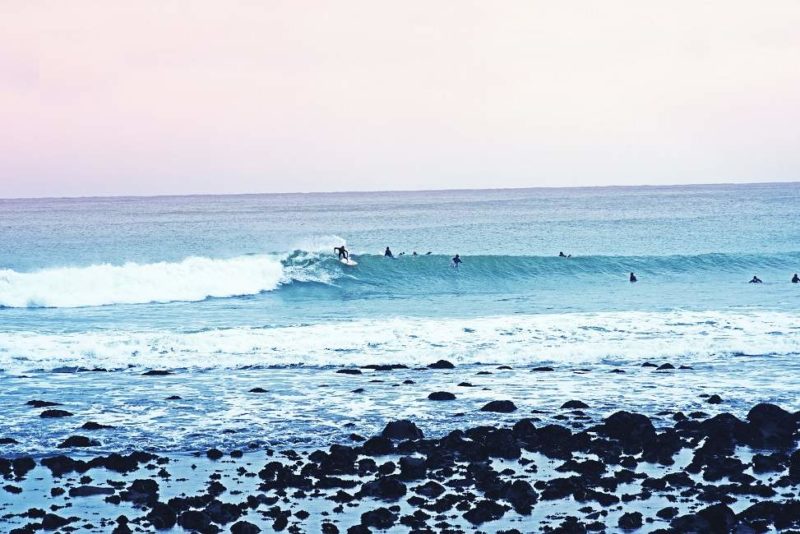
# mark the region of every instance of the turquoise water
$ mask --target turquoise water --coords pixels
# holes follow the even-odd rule
[[[738,329],[734,340],[724,331],[717,345],[707,340],[719,333],[712,328],[703,334],[702,352],[793,352],[798,342],[789,332],[800,300],[800,286],[788,283],[800,265],[800,184],[723,186],[502,190],[441,192],[22,200],[0,200],[0,367],[19,371],[67,366],[234,367],[246,364],[333,364],[350,362],[354,351],[366,362],[394,357],[406,347],[410,357],[430,345],[459,344],[455,359],[486,360],[485,344],[494,344],[493,360],[520,359],[497,343],[497,330],[508,320],[543,334],[557,327],[564,353],[575,353],[575,343],[585,343],[593,357],[624,356],[643,349],[642,332],[675,339],[669,355],[697,351],[697,320],[733,321]],[[581,325],[565,329],[565,321],[590,314],[598,324],[619,323],[628,330],[605,355],[596,350],[603,337],[587,339]],[[336,262],[331,249],[345,241],[360,265],[352,269]],[[385,246],[407,254],[394,260],[381,257]],[[458,252],[465,261],[459,270],[450,267],[450,257]],[[754,273],[766,282],[757,286],[746,284]],[[417,336],[420,322],[430,334],[426,341]],[[636,285],[626,282],[631,270],[640,278]],[[473,329],[474,346],[463,336]],[[573,258],[556,257],[561,250]],[[558,346],[549,352],[558,359]]]

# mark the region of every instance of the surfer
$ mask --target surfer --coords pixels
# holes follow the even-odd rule
[[[338,255],[339,260],[343,259],[348,260],[349,258],[349,251],[347,250],[345,245],[340,246],[342,247],[334,247],[334,252],[339,254]]]
[[[800,283],[800,278],[797,273],[795,273],[791,280],[792,283]]]
[[[749,283],[754,284],[758,284],[763,283],[761,279],[759,279],[755,274],[752,279],[749,282]]]
[[[388,246],[387,246],[385,250],[384,255],[385,257],[394,258],[394,256],[392,252]]]
[[[639,281],[633,272],[631,272],[629,277],[629,281],[632,283]]]
[[[562,252],[559,252],[559,257],[564,258],[571,258],[571,254],[569,255],[565,255],[562,250]]]
[[[459,264],[463,263],[458,253],[452,259],[452,267],[458,269],[459,265]]]

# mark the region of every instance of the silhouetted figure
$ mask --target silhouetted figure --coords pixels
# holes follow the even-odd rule
[[[800,283],[800,278],[797,273],[795,273],[791,280],[792,283]]]
[[[752,279],[749,282],[749,283],[754,284],[758,284],[763,283],[761,279],[759,279],[755,274]]]
[[[631,272],[629,277],[629,281],[632,283],[639,281],[633,272]]]
[[[429,251],[424,255],[431,255],[432,253],[433,252]]]
[[[341,260],[342,259],[349,259],[349,251],[347,250],[345,245],[340,246],[342,247],[334,247],[334,252],[338,254],[338,258]]]
[[[457,269],[461,263],[463,263],[458,253],[452,259],[452,267]]]
[[[392,252],[388,246],[387,246],[385,250],[384,256],[386,257],[393,258],[394,256]]]
[[[567,257],[563,252],[562,250],[560,253],[559,251],[559,257],[565,258],[566,257]]]
[[[413,251],[412,254],[412,256],[416,256],[419,254],[415,251]]]

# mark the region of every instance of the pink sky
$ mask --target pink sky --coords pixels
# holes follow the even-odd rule
[[[800,3],[795,0],[747,1],[473,1],[289,0],[191,1],[5,0],[0,11],[0,197],[408,189],[800,180]]]

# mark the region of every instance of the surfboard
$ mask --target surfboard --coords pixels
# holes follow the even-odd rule
[[[351,259],[347,259],[343,258],[339,260],[343,265],[352,266],[357,266],[358,264],[357,262]]]

